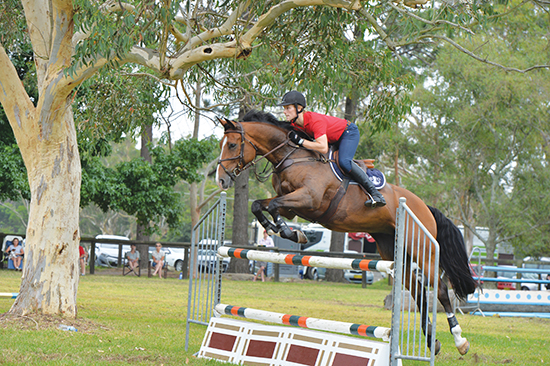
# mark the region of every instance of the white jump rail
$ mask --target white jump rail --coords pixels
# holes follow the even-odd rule
[[[287,325],[310,329],[326,331],[352,335],[358,335],[368,337],[381,339],[387,342],[390,340],[391,328],[344,322],[307,317],[274,312],[242,307],[223,304],[216,304],[215,311],[220,315],[229,315],[278,324]]]
[[[309,256],[290,254],[285,254],[229,247],[219,247],[218,254],[222,257],[228,257],[268,262],[280,264],[295,265],[335,269],[351,270],[374,271],[385,273],[393,275],[394,261],[359,259],[322,257],[320,256]]]

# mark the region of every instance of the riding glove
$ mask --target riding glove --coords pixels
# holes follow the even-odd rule
[[[299,136],[295,131],[290,131],[289,135],[289,139],[294,143],[299,146],[303,146],[304,139]]]

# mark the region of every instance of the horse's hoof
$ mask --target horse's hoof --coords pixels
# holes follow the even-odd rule
[[[469,350],[470,345],[468,341],[466,339],[465,341],[461,346],[457,347],[458,350],[461,355],[465,355]]]
[[[433,354],[438,355],[441,349],[441,345],[440,341],[436,339],[435,346],[435,353]]]
[[[436,339],[435,342],[435,350],[434,355],[438,355],[441,349],[441,345],[440,341]]]
[[[304,244],[308,243],[308,240],[306,235],[300,230],[295,230],[294,232],[296,233],[297,237],[297,243]]]

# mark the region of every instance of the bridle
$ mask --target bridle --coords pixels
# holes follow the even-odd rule
[[[256,152],[256,156],[258,155],[259,149],[255,146],[253,142],[246,138],[246,133],[241,123],[233,121],[238,128],[224,131],[224,135],[232,133],[239,133],[241,136],[241,146],[239,155],[231,158],[219,159],[218,164],[222,167],[226,174],[228,174],[233,181],[244,171],[253,166],[255,167],[257,163],[271,154],[288,144],[290,140],[287,135],[286,139],[273,149],[259,157],[257,157],[248,163],[245,163],[244,154],[245,143],[249,143],[253,147]],[[236,160],[239,159],[238,165],[231,171],[224,166],[223,162]],[[287,158],[300,147],[297,146],[292,150],[276,165],[275,169],[281,165]],[[266,180],[272,173],[272,172],[266,177],[260,178],[255,170],[256,177],[260,180]]]

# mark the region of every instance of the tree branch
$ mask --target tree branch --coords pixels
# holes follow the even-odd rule
[[[0,102],[6,114],[18,141],[25,137],[21,135],[25,130],[25,133],[31,133],[32,129],[28,124],[30,118],[34,117],[35,108],[24,88],[23,84],[19,78],[15,68],[2,45],[0,45],[0,88],[2,91],[0,94]]]
[[[359,13],[366,17],[368,21],[373,27],[383,40],[391,51],[395,52],[396,50],[396,45],[378,23],[376,19],[369,13],[363,8],[359,9]],[[397,56],[400,58],[399,54]]]
[[[446,36],[435,35],[431,35],[427,37],[439,39],[444,41],[450,44],[462,52],[477,60],[481,62],[501,69],[505,71],[508,71],[522,73],[527,73],[527,72],[539,69],[546,69],[550,68],[550,65],[537,65],[524,69],[520,69],[508,67],[504,66],[492,61],[482,58],[470,51],[465,48]]]
[[[437,25],[446,24],[451,26],[462,30],[474,35],[474,32],[470,29],[455,23],[445,20],[438,20],[430,21],[419,16],[411,12],[401,8],[395,5],[388,1],[388,5],[401,14],[405,16],[412,17],[412,18],[429,25]]]
[[[170,78],[175,79],[181,78],[186,70],[200,62],[220,58],[245,58],[250,54],[252,42],[283,13],[294,8],[321,5],[338,8],[344,8],[354,10],[360,10],[360,2],[356,0],[352,2],[344,0],[287,0],[270,8],[267,12],[260,16],[256,22],[238,41],[234,40],[229,42],[212,44],[190,49],[192,45],[197,45],[207,39],[211,39],[228,31],[224,28],[214,28],[196,37],[185,47],[184,51],[171,61]],[[242,9],[238,8],[234,13],[224,24],[224,27],[235,22],[239,13]]]
[[[19,219],[25,228],[25,229],[27,228],[28,218],[24,218],[21,214],[10,205],[6,205],[5,203],[0,203],[0,205],[6,208],[14,213]]]
[[[206,31],[200,34],[195,37],[191,38],[184,48],[183,47],[182,53],[191,49],[211,39],[225,35],[230,35],[233,31],[233,27],[237,20],[244,11],[249,5],[250,1],[249,0],[240,4],[237,9],[233,12],[221,26]]]
[[[259,17],[257,22],[242,36],[240,40],[244,45],[248,46],[268,27],[273,24],[280,15],[294,8],[320,5],[337,8],[343,8],[356,11],[361,9],[360,1],[356,0],[349,1],[343,0],[287,0],[270,8],[266,13]]]

